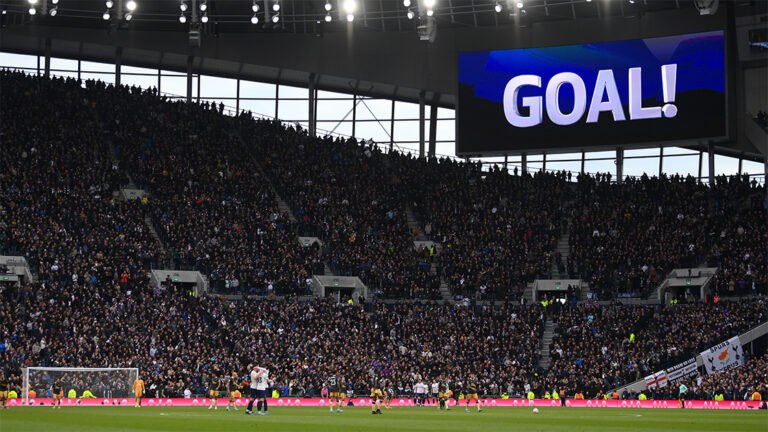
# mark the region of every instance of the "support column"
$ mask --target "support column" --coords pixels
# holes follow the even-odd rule
[[[77,78],[79,82],[81,79],[81,60],[78,60],[77,63]]]
[[[582,176],[585,172],[585,153],[586,152],[582,151],[581,156],[581,165],[580,172]]]
[[[239,77],[236,81],[236,115],[240,115],[240,80]]]
[[[521,156],[521,175],[523,175],[527,173],[527,153],[522,153]]]
[[[419,95],[419,157],[424,157],[425,149],[425,95],[423,90]]]
[[[197,75],[198,81],[197,79],[197,84],[196,89],[197,87],[196,98],[196,103],[200,104],[201,92],[201,78],[199,73],[199,71]]]
[[[393,151],[394,139],[394,127],[395,121],[394,123],[395,115],[395,100],[393,99],[392,98],[391,105],[390,129],[390,140],[389,151],[391,152]]]
[[[193,56],[189,55],[187,59],[187,77],[186,88],[187,90],[186,95],[186,99],[187,103],[192,102],[192,94],[193,60]]]
[[[659,167],[658,173],[658,177],[661,178],[663,170],[664,150],[664,146],[660,147]]]
[[[315,114],[316,91],[315,87],[316,76],[313,72],[309,75],[308,86],[308,132],[311,137],[316,137],[316,112]]]
[[[436,140],[437,118],[438,114],[437,113],[438,109],[437,105],[433,104],[430,110],[430,123],[429,144],[429,148],[428,155],[431,157],[435,157],[436,149]]]
[[[714,145],[711,143],[708,144],[709,174],[709,182],[710,186],[714,185],[715,177],[715,160]]]
[[[279,119],[279,91],[280,85],[276,83],[275,90],[275,106],[274,117],[275,119]]]
[[[702,177],[703,156],[703,152],[701,149],[699,153],[698,170],[698,175],[697,179],[698,183],[701,183]]]
[[[542,171],[545,172],[546,172],[546,156],[547,156],[546,152],[543,152],[542,155]]]
[[[115,54],[115,85],[116,87],[121,85],[121,74],[122,52],[122,47],[117,47]]]
[[[352,136],[356,138],[356,112],[358,103],[356,94],[353,94],[353,100],[352,121]]]
[[[504,170],[508,175],[508,156],[506,153],[504,156]]]
[[[741,176],[742,172],[743,164],[743,155],[742,153],[739,157],[738,164],[738,173],[737,171],[738,176]]]
[[[162,78],[161,80],[162,74],[162,70],[160,66],[158,64],[157,77],[157,89],[158,95],[161,95],[161,84]]]
[[[620,184],[623,182],[623,171],[624,155],[624,151],[623,147],[617,147],[616,152],[616,165],[617,183]]]
[[[50,37],[45,39],[44,54],[44,76],[48,78],[50,75],[50,71],[51,49],[51,41]]]

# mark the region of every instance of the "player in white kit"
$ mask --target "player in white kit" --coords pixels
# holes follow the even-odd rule
[[[267,390],[271,384],[271,380],[269,378],[269,370],[265,368],[259,368],[261,373],[258,377],[256,390],[258,401],[257,410],[257,414],[262,415],[268,415]]]
[[[258,397],[258,385],[259,379],[263,373],[263,369],[258,366],[249,365],[248,368],[250,371],[250,384],[249,403],[245,412],[248,415],[253,415],[252,409],[254,400]],[[261,405],[261,402],[258,403]]]

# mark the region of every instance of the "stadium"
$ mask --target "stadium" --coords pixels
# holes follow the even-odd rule
[[[586,430],[768,431],[768,1],[743,0],[0,0],[0,430],[186,431],[259,429],[268,431],[405,430],[569,431]]]

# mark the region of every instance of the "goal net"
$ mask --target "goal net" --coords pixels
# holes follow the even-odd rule
[[[33,398],[53,398],[52,390],[58,378],[65,399],[69,396],[71,390],[74,390],[77,398],[83,397],[87,390],[94,398],[133,398],[132,384],[138,378],[139,368],[74,368],[52,367],[29,367],[24,369],[22,395],[25,405],[29,405],[29,400]]]

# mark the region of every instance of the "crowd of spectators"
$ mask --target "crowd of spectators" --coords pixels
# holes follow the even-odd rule
[[[200,105],[165,101],[152,90],[107,87],[101,89],[102,103],[111,121],[106,133],[114,140],[121,166],[134,180],[137,186],[150,192],[147,206],[155,227],[169,251],[168,263],[173,268],[198,270],[211,277],[214,286],[230,293],[245,292],[265,294],[307,294],[306,280],[323,269],[316,248],[306,248],[298,243],[296,230],[287,216],[279,212],[274,195],[234,128],[233,119],[220,113],[222,108],[211,104]]]
[[[241,118],[242,135],[258,154],[262,155],[261,162],[269,179],[291,206],[295,214],[301,235],[319,237],[324,243],[323,254],[335,275],[358,276],[371,289],[385,297],[431,299],[439,298],[440,279],[431,270],[429,258],[415,248],[408,226],[402,194],[411,186],[396,174],[397,154],[385,155],[375,146],[339,138],[310,138],[304,129],[287,128],[278,123]]]
[[[720,293],[763,293],[766,287],[766,221],[762,187],[741,178],[719,179],[713,186],[701,185],[689,178],[642,178],[615,185],[607,176],[581,176],[574,186],[563,172],[515,175],[445,159],[418,159],[351,140],[309,137],[306,131],[272,122],[224,116],[222,107],[167,101],[151,90],[0,72],[0,112],[5,163],[0,173],[0,246],[6,253],[25,256],[37,281],[0,285],[0,363],[18,389],[22,366],[71,366],[139,367],[152,390],[169,397],[204,392],[211,376],[241,370],[256,357],[272,367],[281,387],[306,395],[318,394],[327,375],[338,366],[357,392],[364,389],[372,373],[384,376],[406,391],[418,380],[444,375],[456,383],[477,372],[484,392],[520,392],[528,385],[540,393],[556,388],[565,393],[613,388],[766,320],[764,300],[670,307],[581,305],[559,308],[551,364],[547,371],[536,368],[546,313],[537,305],[518,305],[526,283],[550,275],[560,234],[570,232],[572,253],[563,268],[588,280],[601,298],[651,288],[670,269],[709,260],[720,266],[715,286]],[[507,301],[450,305],[419,303],[336,305],[323,300],[248,300],[233,302],[150,286],[146,270],[160,266],[194,269],[250,293],[307,294],[307,278],[322,271],[324,260],[337,275],[357,275],[382,297],[436,299],[443,278],[455,294]],[[441,254],[414,248],[407,212],[414,212],[422,233],[442,244]],[[112,193],[130,183],[150,193],[144,200],[121,201]],[[279,211],[271,185],[289,202],[297,222]],[[299,245],[298,235],[320,236],[322,248]],[[161,241],[151,236],[144,217],[150,217]]]
[[[741,293],[752,292],[751,282],[755,282],[754,292],[765,292],[768,287],[765,252],[768,209],[764,207],[764,187],[746,177],[718,177],[713,185],[699,184],[693,177],[667,176],[649,178],[645,175],[637,179],[628,178],[622,183],[612,183],[605,177],[579,176],[577,186],[577,204],[572,212],[572,223],[567,271],[572,276],[589,282],[591,291],[604,301],[619,296],[648,296],[673,268],[697,267],[710,261],[714,265],[720,265],[718,289],[722,295],[735,289],[724,290],[722,285],[733,280],[740,285]]]
[[[684,382],[690,393],[688,398],[699,400],[715,400],[715,396],[722,395],[723,399],[728,401],[741,400],[751,400],[754,392],[760,393],[763,401],[768,395],[768,352],[767,354],[751,358],[742,366],[714,375],[702,375]]]
[[[619,387],[625,383],[633,382],[664,368],[688,359],[724,340],[739,334],[768,319],[768,302],[761,299],[755,301],[682,304],[669,307],[647,306],[629,306],[618,303],[607,306],[600,306],[596,304],[581,304],[575,307],[564,308],[553,318],[557,324],[551,347],[552,364],[547,372],[546,386],[569,389],[579,389],[591,395],[603,390]]]

